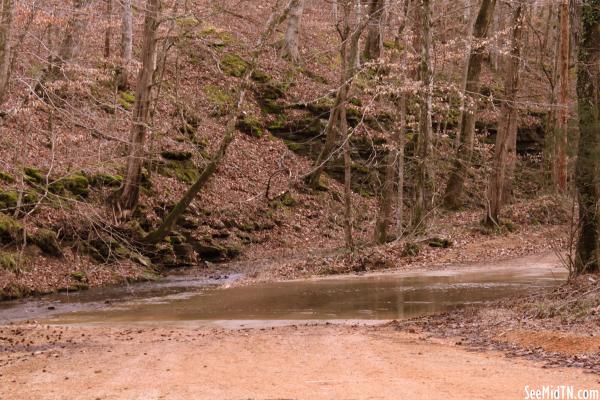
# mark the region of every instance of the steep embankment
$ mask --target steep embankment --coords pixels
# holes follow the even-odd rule
[[[161,27],[170,47],[161,42],[161,54],[154,97],[151,133],[147,142],[141,205],[129,222],[116,221],[109,199],[122,183],[138,65],[130,65],[127,84],[114,82],[115,60],[102,58],[103,35],[86,35],[81,41],[80,56],[66,66],[65,76],[48,83],[43,91],[31,91],[31,83],[44,70],[47,55],[35,37],[43,37],[42,24],[33,24],[15,61],[14,83],[3,113],[0,144],[0,208],[3,212],[0,222],[0,297],[18,297],[29,293],[65,289],[74,290],[96,285],[151,278],[167,268],[242,257],[259,258],[285,254],[310,254],[312,249],[336,249],[342,245],[341,156],[336,153],[328,166],[327,191],[309,192],[301,183],[323,141],[321,134],[338,80],[337,34],[320,2],[308,1],[304,29],[303,67],[295,67],[279,57],[275,43],[260,61],[259,70],[253,75],[251,95],[238,125],[239,133],[215,176],[179,222],[177,230],[156,248],[140,246],[139,239],[160,221],[195,178],[217,146],[250,52],[259,35],[271,5],[268,1],[240,10],[237,0],[219,2],[195,1],[191,13]],[[349,113],[349,124],[357,129],[352,138],[355,233],[358,243],[370,242],[375,217],[376,195],[381,180],[377,171],[386,150],[384,144],[394,126],[394,106],[375,97],[380,79],[375,69],[368,68],[356,78]],[[447,134],[454,125],[449,112],[436,112],[436,126],[440,132],[435,163],[439,168],[436,186],[440,190],[452,148]],[[476,211],[457,221],[458,230],[470,241],[480,240],[486,233],[478,233]],[[91,6],[85,16],[88,32],[103,32],[103,23]],[[478,180],[485,176],[489,146],[478,146]],[[444,75],[462,76],[456,59],[445,61]],[[136,16],[136,38],[141,38],[142,14]],[[436,217],[451,224],[455,216],[435,213]],[[415,136],[410,134],[406,157],[410,158]],[[489,75],[486,88],[494,88],[494,74]],[[388,262],[371,264],[368,268],[390,267]],[[431,234],[453,235],[446,227]],[[411,198],[410,168],[406,198]],[[342,272],[343,268],[335,267],[319,271]],[[478,206],[477,196],[471,196],[471,205]],[[403,251],[392,253],[393,257],[402,257]],[[300,266],[296,270],[313,271]]]

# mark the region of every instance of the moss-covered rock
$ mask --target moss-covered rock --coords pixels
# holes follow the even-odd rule
[[[333,99],[327,97],[325,98],[321,98],[314,102],[307,103],[305,106],[309,111],[317,116],[324,118],[328,116],[335,103]]]
[[[250,115],[244,115],[239,118],[236,126],[238,130],[254,137],[259,138],[264,134],[264,129],[262,124],[260,120],[256,116]]]
[[[227,248],[216,243],[211,240],[208,240],[203,242],[194,244],[195,250],[202,259],[207,260],[221,260],[227,258]]]
[[[90,187],[89,179],[82,173],[79,172],[74,174],[67,176],[61,179],[63,185],[65,189],[74,195],[83,197],[87,197],[89,193],[89,185]]]
[[[257,97],[262,99],[275,100],[285,97],[286,94],[289,87],[288,85],[272,81],[267,82],[256,85],[255,90]]]
[[[19,299],[26,296],[30,294],[30,290],[26,287],[22,285],[12,283],[6,286],[0,290],[0,300],[8,300]]]
[[[418,256],[421,252],[421,247],[418,243],[410,242],[406,242],[404,246],[402,253],[403,258],[404,257],[411,257]]]
[[[0,210],[10,210],[15,208],[17,204],[18,200],[18,192],[14,190],[9,190],[7,191],[0,191]]]
[[[248,67],[248,63],[237,54],[226,54],[221,58],[220,62],[221,70],[228,75],[236,77],[242,77],[246,71]]]
[[[14,273],[20,273],[20,259],[18,254],[14,253],[6,252],[2,251],[0,254],[0,268]]]
[[[260,83],[267,83],[272,81],[273,80],[272,76],[265,72],[257,69],[258,70],[253,71],[251,77],[253,81]]]
[[[278,100],[266,99],[259,99],[259,105],[262,111],[267,114],[278,115],[282,114],[285,111],[286,105],[282,102]]]
[[[299,204],[298,203],[298,202],[292,195],[289,191],[286,191],[272,200],[270,204],[273,207],[283,206],[288,207],[293,207]]]
[[[124,109],[128,111],[132,110],[135,103],[135,96],[133,93],[125,91],[121,91],[117,99],[118,104]]]
[[[33,167],[26,167],[23,169],[24,175],[24,180],[29,183],[34,184],[40,185],[45,183],[46,179],[45,173],[41,170],[37,168]]]
[[[72,279],[78,282],[87,282],[87,275],[85,272],[81,271],[75,271],[69,274]]]
[[[22,237],[23,227],[21,223],[13,218],[5,214],[0,213],[0,243],[6,244],[17,240]]]
[[[0,172],[0,181],[2,181],[6,183],[13,183],[15,182],[15,178],[11,175],[5,172],[1,171]]]
[[[236,41],[233,35],[228,32],[220,30],[213,26],[206,26],[199,32],[199,36],[203,38],[206,43],[210,46],[215,48],[220,49],[233,45]]]
[[[90,185],[97,187],[119,187],[123,183],[124,177],[121,175],[115,175],[100,173],[95,175],[90,178]]]
[[[161,154],[162,157],[167,160],[179,161],[183,161],[190,160],[193,156],[191,152],[179,151],[162,151]]]
[[[55,232],[47,229],[38,229],[35,233],[30,236],[30,241],[41,249],[45,253],[52,256],[57,257],[63,257],[63,252],[59,243],[57,236]]]
[[[234,104],[234,99],[228,92],[221,88],[215,85],[209,84],[203,87],[203,91],[206,99],[213,107],[213,115],[225,115]]]
[[[162,175],[178,179],[179,181],[190,184],[194,183],[199,177],[200,172],[196,166],[190,159],[182,161],[169,160],[159,163],[156,171]]]
[[[453,246],[453,242],[450,240],[445,238],[435,237],[428,240],[427,243],[430,247],[437,248],[445,248],[443,249],[449,248]]]

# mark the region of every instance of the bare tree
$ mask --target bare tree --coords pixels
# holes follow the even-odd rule
[[[142,65],[137,79],[136,94],[129,144],[126,173],[124,183],[117,206],[120,212],[129,212],[137,206],[139,199],[139,191],[142,175],[142,169],[144,161],[144,145],[147,133],[151,106],[151,94],[157,49],[157,40],[156,35],[159,25],[158,17],[161,6],[161,0],[147,0],[145,21],[144,26],[142,56]]]
[[[431,0],[420,0],[420,6],[416,7],[418,18],[417,20],[421,28],[420,41],[420,57],[419,70],[422,87],[422,92],[419,98],[420,117],[416,164],[416,186],[415,191],[416,199],[415,203],[413,225],[416,227],[421,227],[426,214],[431,208],[432,193],[429,160],[431,150],[432,128],[432,107],[433,85],[433,73],[431,59],[432,41],[431,18]]]
[[[499,225],[498,215],[506,197],[506,189],[507,181],[511,176],[511,165],[514,165],[514,161],[510,159],[514,154],[518,124],[518,108],[516,103],[520,80],[520,71],[523,36],[523,23],[525,4],[525,0],[519,0],[513,13],[511,28],[511,50],[505,63],[504,94],[502,98],[502,107],[495,147],[492,171],[490,178],[487,197],[488,204],[485,224],[490,226]]]
[[[569,71],[570,53],[570,44],[571,40],[570,27],[569,0],[562,0],[560,15],[560,30],[558,58],[557,62],[559,75],[558,76],[558,104],[559,108],[556,123],[556,138],[555,174],[555,185],[558,190],[562,192],[566,191],[567,181],[567,169],[568,121]]]
[[[121,38],[121,57],[124,64],[129,64],[132,58],[133,44],[133,28],[132,13],[131,0],[121,0],[122,10]]]
[[[7,96],[12,54],[11,53],[11,37],[13,21],[13,16],[14,4],[13,0],[2,0],[2,5],[0,25],[0,105],[4,102]]]
[[[289,13],[288,22],[284,40],[282,55],[284,58],[288,58],[292,63],[296,64],[300,62],[301,58],[299,49],[300,33],[305,0],[294,0]]]
[[[385,243],[403,234],[404,224],[404,153],[407,117],[407,93],[402,91],[396,99],[398,110],[397,116],[398,124],[389,144],[384,169],[384,179],[380,193],[377,219],[375,229],[375,242],[379,244]],[[397,48],[404,48],[406,42],[404,31],[408,14],[410,0],[405,0],[403,4],[399,27],[395,41]],[[404,66],[407,62],[407,53],[405,49],[401,54],[395,57],[394,61]],[[393,223],[394,199],[396,203],[396,235],[392,235],[390,231]]]
[[[458,145],[454,165],[445,191],[444,202],[445,206],[451,209],[456,209],[462,207],[462,197],[464,190],[465,179],[472,159],[474,142],[476,115],[477,109],[476,105],[469,107],[466,100],[461,113],[460,131],[458,135]],[[465,96],[472,96],[476,100],[480,86],[479,82],[481,73],[482,62],[485,56],[485,42],[494,11],[496,0],[483,0],[476,20],[473,27],[473,38],[467,68],[464,90]]]
[[[112,24],[113,4],[113,0],[105,0],[106,4],[106,10],[107,26],[105,31],[104,52],[104,57],[109,59],[111,51]]]
[[[575,263],[575,274],[600,273],[600,216],[598,207],[600,203],[600,188],[598,180],[598,171],[600,167],[600,53],[600,3],[596,0],[584,0],[581,8],[582,22],[579,37],[577,87],[580,136],[578,150],[575,179],[578,193],[579,213],[579,235]]]
[[[381,57],[383,49],[383,26],[386,3],[386,0],[370,0],[369,11],[370,21],[367,30],[367,34],[365,42],[364,57],[368,60],[374,60]]]
[[[340,49],[340,53],[342,61],[342,67],[340,71],[340,82],[325,131],[325,143],[312,170],[306,177],[306,181],[312,187],[317,189],[320,185],[320,178],[326,164],[329,160],[339,137],[341,113],[347,106],[349,92],[357,71],[358,49],[360,37],[366,26],[369,20],[367,17],[354,24],[346,23],[352,16],[351,10],[354,6],[353,2],[349,0],[340,1],[343,15],[338,17],[337,26],[338,33],[342,42]]]

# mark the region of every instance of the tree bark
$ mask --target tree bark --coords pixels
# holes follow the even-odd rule
[[[570,46],[570,25],[569,0],[562,0],[560,18],[560,41],[558,54],[559,60],[559,77],[558,90],[559,88],[558,103],[559,109],[558,111],[556,133],[556,162],[555,185],[558,191],[562,192],[566,191],[567,183],[567,169],[568,161],[567,156],[568,134],[568,114],[569,78]]]
[[[0,25],[0,105],[6,100],[7,95],[12,58],[11,49],[11,38],[13,23],[13,16],[14,4],[13,0],[2,0],[2,5]]]
[[[133,49],[133,28],[132,13],[131,0],[121,0],[122,8],[121,38],[121,57],[125,66],[131,62]]]
[[[421,5],[419,14],[420,18],[419,22],[422,30],[421,35],[421,54],[419,68],[422,87],[422,92],[419,99],[420,119],[416,163],[416,198],[414,212],[413,227],[421,229],[427,212],[431,209],[432,192],[429,162],[432,134],[432,107],[433,85],[433,74],[431,60],[432,34],[431,29],[431,0],[421,0]]]
[[[512,20],[511,50],[505,64],[505,70],[504,95],[502,99],[502,109],[496,141],[492,172],[489,183],[487,213],[484,223],[489,226],[498,226],[499,222],[498,216],[505,199],[505,191],[507,180],[511,178],[511,165],[514,165],[514,161],[510,159],[514,155],[513,150],[518,127],[518,109],[516,104],[520,78],[520,69],[523,34],[523,24],[524,4],[522,0],[516,5]]]
[[[142,53],[142,65],[138,75],[136,95],[131,128],[126,173],[124,183],[118,203],[119,211],[125,213],[134,210],[139,200],[139,191],[142,174],[142,169],[145,157],[144,150],[144,145],[148,128],[151,102],[151,94],[156,56],[156,34],[159,25],[158,16],[161,5],[161,0],[147,0],[144,28],[144,37]]]
[[[600,186],[598,180],[598,173],[600,166],[600,0],[584,0],[581,9],[581,29],[579,33],[577,84],[580,135],[575,177],[578,196],[579,210],[579,235],[577,244],[576,257],[574,261],[575,274],[594,273],[600,273],[600,214],[598,208],[600,201]]]
[[[270,17],[266,28],[256,46],[256,50],[253,53],[248,67],[242,79],[236,105],[230,112],[224,136],[220,143],[216,153],[213,154],[207,166],[205,167],[197,181],[188,189],[184,195],[164,219],[159,227],[144,238],[144,242],[151,244],[156,244],[165,238],[173,229],[178,220],[201,190],[206,185],[221,163],[225,156],[229,146],[235,138],[236,126],[240,112],[244,103],[247,90],[251,77],[257,66],[260,56],[264,53],[266,44],[276,28],[287,17],[291,7],[293,0],[288,4],[279,14],[277,8],[279,1],[277,1],[273,12]]]
[[[289,59],[292,63],[297,64],[301,61],[301,58],[299,48],[299,39],[305,0],[294,0],[289,13],[288,22],[284,40],[283,57]]]
[[[379,205],[375,231],[375,242],[378,244],[384,244],[394,239],[389,231],[391,224],[392,226],[394,197],[396,194],[395,187],[398,157],[398,151],[399,145],[394,142],[394,148],[390,147],[385,161],[384,176],[384,180],[380,192]]]
[[[344,232],[346,249],[347,248],[351,250],[354,249],[353,233],[352,196],[351,182],[352,176],[351,165],[352,163],[350,149],[350,136],[348,130],[348,125],[347,121],[346,108],[342,107],[340,115],[340,131],[345,135],[343,148],[344,156]]]
[[[105,33],[104,50],[104,56],[106,59],[110,58],[111,48],[112,26],[112,21],[113,5],[112,0],[105,0],[106,4],[107,24]]]
[[[458,135],[458,145],[453,168],[445,191],[444,204],[448,209],[456,209],[462,207],[465,181],[469,166],[472,160],[473,152],[477,106],[477,101],[476,97],[480,89],[480,79],[482,62],[485,55],[485,49],[481,42],[486,39],[495,8],[496,0],[483,0],[477,18],[473,27],[473,42],[470,52],[464,89],[465,96],[473,96],[473,103],[471,107],[466,100],[461,112],[461,118],[460,131]]]
[[[59,59],[58,63],[61,65],[72,60],[78,53],[79,49],[80,39],[83,35],[84,22],[82,10],[89,4],[91,0],[73,0],[73,14],[68,23],[64,37],[59,50]]]
[[[367,36],[365,41],[364,58],[367,60],[377,60],[382,56],[383,48],[383,17],[385,12],[386,0],[370,0],[369,9],[370,22],[369,22],[367,30]]]

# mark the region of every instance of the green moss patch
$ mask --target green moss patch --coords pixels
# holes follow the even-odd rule
[[[70,192],[74,195],[85,197],[89,194],[89,181],[87,177],[81,173],[76,173],[62,179],[64,188]]]
[[[91,177],[90,182],[91,186],[102,187],[119,187],[122,183],[125,178],[121,175],[114,175],[108,174],[100,173]]]
[[[15,253],[4,252],[0,252],[0,268],[14,273],[19,273],[21,270],[20,266],[21,264],[19,255]]]
[[[0,213],[0,242],[5,244],[10,243],[20,238],[23,231],[23,227],[21,223],[13,218],[5,214]]]
[[[242,77],[246,71],[248,67],[248,63],[243,59],[239,56],[235,54],[228,54],[223,56],[220,62],[220,66],[224,73],[230,76],[237,77]]]
[[[162,157],[167,160],[180,161],[184,161],[189,160],[193,157],[191,152],[177,151],[162,151],[161,154]]]
[[[3,210],[8,210],[13,209],[16,207],[18,200],[18,192],[14,190],[11,190],[7,191],[0,191],[0,209]]]
[[[214,114],[218,115],[222,115],[226,114],[229,109],[233,106],[234,100],[232,96],[220,87],[213,85],[209,84],[204,86],[203,89],[204,94],[208,102],[212,105],[214,110]]]
[[[50,230],[46,229],[39,229],[30,237],[30,241],[41,249],[45,253],[52,256],[57,257],[61,257],[63,253],[57,237],[56,233]]]
[[[0,181],[2,181],[6,183],[13,183],[15,182],[15,178],[11,175],[5,172],[0,171]]]
[[[40,185],[45,183],[46,180],[45,173],[41,170],[37,168],[33,167],[26,167],[23,169],[24,175],[24,180],[29,183]]]
[[[162,175],[178,179],[179,181],[190,184],[194,183],[199,177],[200,173],[198,169],[194,163],[190,160],[181,161],[171,160],[166,160],[158,165],[157,171]]]
[[[264,129],[260,120],[256,116],[250,115],[245,115],[239,118],[236,126],[238,130],[254,137],[259,138],[264,134]]]
[[[132,110],[135,103],[135,96],[132,92],[123,91],[119,93],[119,97],[117,99],[118,104],[124,109],[129,111]]]

